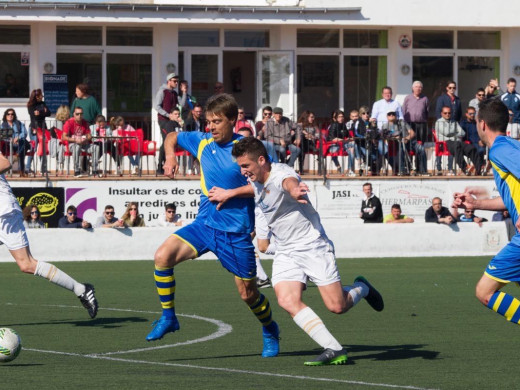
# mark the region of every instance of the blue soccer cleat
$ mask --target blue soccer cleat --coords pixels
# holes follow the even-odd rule
[[[274,332],[267,332],[264,326],[263,331],[263,346],[262,357],[265,358],[276,357],[279,353],[279,329],[277,323],[273,322],[275,328]]]
[[[384,303],[383,299],[381,295],[367,280],[367,279],[362,276],[357,276],[354,282],[359,282],[363,283],[368,287],[369,291],[365,299],[373,309],[379,312],[384,309]]]
[[[174,332],[180,329],[180,325],[176,317],[170,318],[163,316],[158,320],[153,322],[151,326],[154,326],[153,330],[147,335],[146,340],[148,341],[152,341],[161,339],[164,335],[170,332]]]

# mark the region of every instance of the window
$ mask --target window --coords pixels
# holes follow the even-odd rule
[[[0,62],[0,98],[18,98],[29,97],[29,66],[21,66],[21,59],[22,56],[20,52],[0,52],[2,59]]]
[[[65,26],[58,26],[56,31],[56,35],[57,45],[67,45],[90,46],[97,46],[102,44],[102,27],[87,27]]]
[[[500,32],[496,31],[458,31],[457,33],[458,49],[500,49],[501,43],[501,39]]]
[[[453,31],[439,31],[413,30],[413,48],[440,49],[450,49],[454,47],[454,36]]]
[[[219,38],[219,30],[205,30],[183,29],[179,29],[179,46],[184,47],[217,47],[220,45]]]
[[[344,83],[345,87],[344,94],[344,105],[346,114],[354,109],[358,109],[363,105],[371,107],[374,102],[380,99],[382,89],[387,83],[387,56],[344,56]]]
[[[225,38],[225,47],[269,47],[269,30],[250,31],[252,30],[229,30],[224,32]]]
[[[89,85],[90,91],[97,101],[101,103],[101,95],[102,59],[102,55],[98,53],[57,53],[57,74],[63,74],[68,75],[68,84],[70,103],[75,97],[75,86],[80,83],[85,83]]]
[[[19,44],[28,45],[31,43],[30,34],[30,26],[26,25],[4,25],[0,27],[0,44]]]
[[[107,31],[106,36],[108,46],[153,46],[153,29],[145,27],[140,28],[124,27],[107,27]]]
[[[344,30],[343,35],[343,46],[346,48],[388,48],[388,34],[386,30]]]
[[[320,48],[339,48],[339,30],[335,29],[331,30],[315,29],[299,29],[297,32],[297,47]]]

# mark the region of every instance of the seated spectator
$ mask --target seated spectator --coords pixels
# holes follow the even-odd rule
[[[401,214],[402,213],[401,208],[399,204],[393,204],[391,208],[391,213],[385,216],[383,220],[383,223],[413,223],[414,219]]]
[[[12,108],[7,108],[4,113],[1,125],[0,124],[1,129],[8,132],[12,131],[11,135],[13,151],[18,155],[19,159],[20,177],[27,177],[28,173],[25,169],[25,156],[26,152],[30,147],[29,141],[27,140],[28,132],[24,124],[18,120],[15,110]],[[10,153],[7,141],[5,145],[7,150],[2,151],[6,156]],[[28,164],[28,171],[30,171],[30,161]]]
[[[476,113],[478,114],[479,104],[479,103],[484,101],[485,100],[485,96],[486,94],[484,88],[478,88],[474,99],[470,100],[468,106],[474,108]]]
[[[59,219],[58,226],[60,228],[82,228],[87,229],[92,228],[92,225],[88,222],[78,217],[77,216],[77,208],[72,205],[67,208],[66,216],[65,215]]]
[[[184,131],[198,131],[205,132],[205,120],[203,116],[203,108],[201,104],[195,103],[193,108],[188,115],[184,123]]]
[[[62,141],[62,134],[64,126],[66,122],[71,116],[69,107],[66,105],[60,105],[57,110],[55,117],[56,121],[56,124],[55,128],[51,128],[51,139],[49,143],[49,150],[50,156],[57,159],[57,165],[63,173],[65,147]]]
[[[430,223],[446,224],[448,225],[456,223],[456,219],[452,215],[447,207],[442,206],[442,201],[439,197],[435,197],[432,201],[432,205],[426,210],[425,215],[425,222]]]
[[[165,205],[165,213],[163,217],[158,219],[156,223],[156,226],[165,227],[183,226],[183,222],[179,220],[180,216],[176,214],[176,208],[175,204],[171,203],[169,203]]]
[[[441,110],[441,118],[438,119],[435,124],[435,129],[437,136],[437,140],[440,142],[445,141],[450,154],[448,157],[448,175],[452,176],[455,174],[453,168],[453,157],[455,157],[457,164],[463,172],[466,172],[466,162],[464,161],[462,140],[465,135],[465,131],[461,127],[458,122],[452,120],[452,112],[451,107],[443,106]],[[441,156],[437,156],[436,159],[437,171],[441,173]]]
[[[252,137],[253,135],[252,131],[250,127],[243,127],[239,129],[237,133],[243,136],[244,137]]]
[[[144,219],[140,216],[138,208],[138,202],[129,202],[126,210],[122,217],[123,222],[126,227],[145,227]]]
[[[273,118],[272,118],[266,122],[265,138],[268,143],[273,143],[275,151],[280,154],[280,160],[282,163],[286,163],[287,150],[289,150],[291,154],[287,164],[294,168],[294,164],[301,152],[300,146],[301,140],[301,135],[297,130],[296,124],[288,118],[283,116],[283,109],[279,107],[275,107],[273,111]]]
[[[108,124],[107,125],[106,118],[102,115],[97,115],[95,119],[95,124],[90,126],[90,130],[92,137],[108,137],[112,135],[112,130]],[[103,150],[106,153],[112,152],[111,144],[112,146],[112,141],[108,140],[97,139],[93,141],[93,144],[98,146],[100,153],[100,157]]]
[[[115,215],[114,207],[110,205],[105,206],[105,207],[103,216],[98,217],[94,225],[95,228],[101,228],[99,227],[109,228],[124,227],[124,223],[123,220],[119,220]]]
[[[235,123],[234,130],[236,134],[240,128],[246,127],[250,128],[253,133],[256,125],[250,120],[245,118],[245,112],[244,107],[240,106],[239,108],[238,106],[238,114],[237,119]]]
[[[504,221],[511,218],[508,210],[504,210],[502,211],[498,211],[493,214],[492,219],[493,222],[497,222]]]
[[[348,172],[349,176],[355,176],[354,171],[354,150],[353,135],[347,127],[345,115],[342,110],[337,109],[333,112],[331,125],[329,126],[327,140],[329,142],[334,143],[328,147],[327,153],[337,153],[341,150],[343,150],[348,154],[349,166],[349,170]],[[337,156],[332,156],[331,159],[335,165],[338,173],[343,173],[343,169],[340,164]]]
[[[303,170],[305,157],[306,154],[311,153],[317,154],[318,150],[316,146],[316,142],[319,137],[320,133],[318,127],[315,122],[315,113],[305,110],[300,116],[297,123],[298,131],[301,135],[301,146],[302,152],[299,159],[300,174],[303,174]]]
[[[484,157],[486,150],[486,148],[480,139],[477,129],[476,112],[473,107],[467,107],[465,114],[465,117],[460,123],[461,128],[465,131],[464,143],[462,145],[462,151],[464,155],[469,157],[473,164],[475,171],[475,175],[481,175],[484,167]]]
[[[271,106],[265,106],[262,110],[262,118],[261,120],[256,122],[255,124],[255,128],[257,137],[261,140],[265,139],[264,135],[265,131],[265,125],[268,120],[271,119],[273,110]]]
[[[96,175],[102,176],[102,172],[98,170],[99,156],[99,146],[92,143],[92,138],[89,127],[88,122],[83,119],[83,109],[77,106],[74,110],[74,117],[70,119],[65,123],[62,138],[65,141],[69,142],[69,149],[72,153],[74,164],[74,177],[82,177],[80,166],[81,151],[87,152],[92,154],[93,174]]]
[[[111,133],[116,136],[122,136],[126,133],[127,134],[136,135],[136,130],[130,125],[125,123],[124,118],[120,116],[111,119],[111,124],[114,128]],[[132,166],[132,175],[139,175],[139,161],[140,157],[138,153],[129,153],[127,157],[129,158],[130,165]],[[180,116],[180,112],[177,108],[177,115]],[[118,169],[120,163],[118,161]]]
[[[478,224],[480,226],[482,226],[482,222],[487,222],[487,218],[482,218],[475,216],[474,211],[473,209],[467,208],[465,209],[463,214],[459,214],[458,210],[457,208],[453,208],[453,214],[455,218],[456,218],[458,222],[474,222]]]
[[[362,200],[361,211],[359,215],[361,219],[363,219],[365,223],[379,223],[383,222],[383,215],[382,206],[380,200],[374,195],[372,191],[372,187],[371,183],[365,183],[362,188],[365,195],[366,196],[364,200]]]
[[[23,211],[24,226],[26,229],[31,228],[42,229],[46,227],[41,218],[40,212],[37,205],[32,204],[25,207]]]

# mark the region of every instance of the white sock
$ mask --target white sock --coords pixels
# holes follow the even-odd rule
[[[271,242],[268,247],[266,251],[265,250],[265,254],[272,255],[274,255],[276,251],[276,244],[273,242]]]
[[[258,253],[255,249],[255,257],[257,273],[257,278],[261,280],[267,280],[268,278],[268,276],[263,268],[261,264],[260,258]]]
[[[78,297],[85,292],[85,286],[75,280],[52,264],[41,261],[38,261],[37,264],[36,269],[34,274],[41,277],[46,279],[55,284],[62,287],[74,292]]]
[[[353,302],[353,306],[355,305],[363,298],[367,295],[369,290],[368,288],[364,283],[360,282],[356,282],[351,286],[344,286],[343,289],[346,292],[351,296]]]
[[[338,351],[342,349],[341,345],[332,335],[325,326],[322,321],[310,307],[306,307],[296,314],[293,319],[297,325],[301,328],[316,342],[325,349],[329,348],[335,351]]]

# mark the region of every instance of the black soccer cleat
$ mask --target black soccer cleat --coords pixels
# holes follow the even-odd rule
[[[95,290],[93,285],[85,283],[85,292],[77,298],[81,299],[80,300],[83,306],[87,309],[88,313],[91,318],[95,318],[97,314],[98,308],[98,304],[97,300],[95,296]]]
[[[380,293],[362,276],[357,276],[354,282],[360,282],[365,284],[369,288],[369,292],[365,298],[366,300],[373,309],[379,312],[384,309],[384,302],[382,297]]]
[[[339,351],[335,351],[331,349],[328,348],[324,350],[325,351],[313,360],[304,362],[304,365],[309,366],[337,365],[343,365],[347,363],[347,352],[343,349]]]

